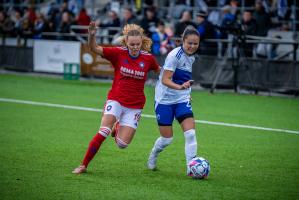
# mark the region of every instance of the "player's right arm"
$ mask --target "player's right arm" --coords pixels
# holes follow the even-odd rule
[[[163,85],[164,85],[172,89],[178,90],[182,90],[187,89],[191,86],[193,80],[189,80],[180,85],[172,81],[173,76],[179,62],[177,56],[178,49],[175,49],[171,51],[166,58],[163,69],[164,68],[161,81]]]
[[[88,33],[89,33],[88,36],[88,45],[91,51],[102,56],[103,56],[103,47],[96,44],[96,36],[95,38],[96,32],[96,26],[94,21],[93,21],[89,24]]]
[[[172,79],[174,72],[169,70],[164,70],[162,77],[162,83],[166,86],[173,89],[179,90],[183,90],[189,88],[193,82],[193,80],[189,80],[185,82],[181,85],[177,84],[176,83],[172,81]]]

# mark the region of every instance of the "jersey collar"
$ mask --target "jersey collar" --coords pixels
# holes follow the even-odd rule
[[[140,53],[140,50],[137,56],[132,56],[129,49],[128,48],[128,53],[130,57],[130,58],[135,59],[137,59],[139,57]]]

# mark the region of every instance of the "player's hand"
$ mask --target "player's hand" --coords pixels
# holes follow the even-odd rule
[[[94,36],[96,33],[96,25],[94,21],[93,21],[91,22],[90,23],[88,29],[88,31],[89,35]]]
[[[194,81],[195,80],[189,80],[185,82],[181,85],[182,87],[182,89],[186,89],[190,88]]]

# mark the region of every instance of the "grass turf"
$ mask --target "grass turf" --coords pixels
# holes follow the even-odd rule
[[[200,124],[196,127],[199,146],[199,154],[209,160],[211,164],[211,173],[209,179],[201,181],[193,180],[185,176],[184,139],[177,122],[174,127],[175,135],[173,144],[166,149],[160,156],[158,162],[159,170],[154,172],[147,170],[145,166],[148,154],[158,134],[155,120],[143,117],[133,142],[127,150],[119,150],[110,137],[104,144],[90,165],[88,173],[78,176],[71,174],[72,169],[80,163],[89,142],[98,129],[101,113],[3,102],[0,102],[0,164],[0,199],[7,199],[192,199],[299,199],[299,135],[258,130]],[[213,95],[206,92],[192,92],[193,108],[196,119],[261,126],[294,130],[299,130],[299,99],[288,98],[230,94],[226,93]],[[66,81],[58,79],[33,77],[18,75],[0,75],[0,98],[9,98],[98,108],[102,108],[110,85],[91,81]],[[153,88],[146,87],[147,103],[143,113],[148,114],[153,114]]]

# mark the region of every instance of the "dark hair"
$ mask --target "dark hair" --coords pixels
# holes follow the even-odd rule
[[[247,12],[251,14],[252,14],[252,11],[248,9],[244,10],[244,13]]]
[[[157,26],[162,25],[160,26],[165,26],[165,25],[164,21],[160,20],[157,22]]]
[[[132,8],[129,7],[125,7],[122,9],[127,10],[133,14],[134,13],[132,9]]]
[[[184,31],[182,35],[182,39],[183,41],[190,35],[197,35],[200,39],[200,35],[198,31],[192,26],[187,26]]]
[[[151,11],[149,12],[155,13],[156,12],[156,8],[153,6],[149,6],[151,7],[146,8],[146,11]]]

